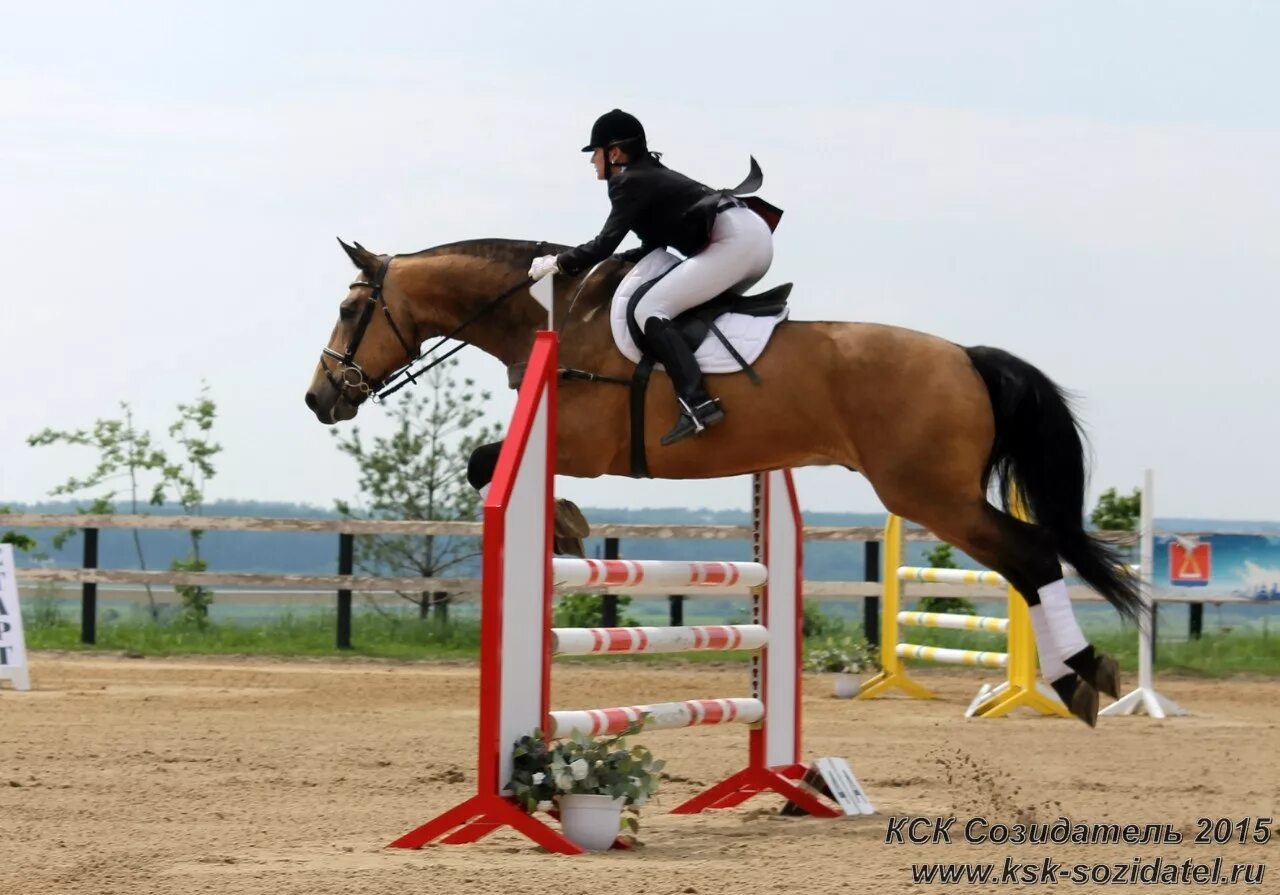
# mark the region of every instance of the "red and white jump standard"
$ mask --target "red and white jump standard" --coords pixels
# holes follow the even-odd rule
[[[728,723],[750,724],[746,767],[674,809],[677,814],[737,806],[759,792],[773,791],[815,816],[835,817],[840,813],[796,782],[808,769],[800,760],[801,563],[802,525],[790,472],[776,471],[753,475],[755,563],[604,561],[551,558],[556,406],[557,341],[554,332],[539,332],[484,508],[481,665],[477,794],[391,843],[392,847],[417,848],[429,842],[471,843],[502,826],[512,827],[551,852],[574,854],[582,850],[541,819],[526,813],[502,791],[511,775],[513,743],[540,727],[555,737],[577,730],[594,735],[620,730],[643,716],[650,730]],[[550,711],[551,656],[752,649],[751,696],[573,711]],[[552,595],[555,587],[625,587],[629,590],[656,589],[752,588],[753,624],[662,628],[551,629]]]

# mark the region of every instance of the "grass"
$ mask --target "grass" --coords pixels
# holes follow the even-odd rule
[[[41,649],[128,651],[150,656],[237,654],[281,656],[324,656],[357,655],[407,659],[449,659],[478,657],[480,640],[478,622],[466,620],[442,624],[432,619],[418,619],[416,615],[363,613],[353,619],[353,650],[336,649],[336,612],[316,611],[299,614],[288,613],[253,625],[211,623],[203,627],[180,621],[156,623],[147,618],[123,618],[99,622],[95,646],[81,645],[79,625],[64,619],[55,624],[27,624],[28,648]]]
[[[340,652],[335,646],[336,614],[330,610],[287,611],[266,619],[215,622],[202,627],[179,620],[157,623],[139,611],[122,614],[107,611],[99,622],[96,646],[80,644],[78,623],[56,604],[35,600],[27,607],[26,634],[29,649],[126,651],[149,656],[236,654],[270,656],[331,656],[354,655],[399,659],[476,660],[479,656],[480,633],[478,619],[460,614],[446,623],[418,617],[417,612],[358,612],[353,621],[353,650]],[[1280,633],[1272,632],[1265,622],[1215,631],[1207,630],[1201,640],[1161,640],[1157,647],[1157,669],[1212,676],[1242,673],[1280,676]],[[966,649],[1003,649],[1002,639],[995,635],[935,629],[903,629],[903,636],[912,643]],[[1133,674],[1137,665],[1137,637],[1132,629],[1100,628],[1088,632],[1094,645],[1118,658],[1126,671]],[[631,655],[625,661],[649,663],[731,664],[745,660],[747,652]],[[806,646],[816,646],[830,637],[863,636],[859,624],[806,612],[808,624],[814,635],[806,639]],[[619,657],[580,657],[563,660],[577,663],[617,661]],[[686,623],[722,623],[723,619],[688,618]]]

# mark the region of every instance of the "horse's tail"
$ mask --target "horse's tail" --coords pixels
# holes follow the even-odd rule
[[[996,434],[987,472],[996,476],[1006,511],[1015,492],[1032,521],[1050,532],[1056,551],[1073,566],[1080,577],[1109,601],[1125,617],[1135,620],[1140,604],[1137,576],[1131,574],[1114,548],[1084,529],[1084,506],[1087,476],[1084,437],[1065,393],[1039,369],[1004,350],[982,346],[966,348],[968,356],[986,384],[995,416]]]

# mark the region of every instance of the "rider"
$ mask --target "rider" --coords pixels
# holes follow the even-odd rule
[[[535,258],[528,275],[535,280],[552,273],[578,274],[611,255],[628,232],[635,231],[642,245],[618,257],[632,262],[671,246],[687,258],[645,286],[633,313],[650,352],[665,367],[673,383],[682,414],[675,425],[660,441],[664,447],[701,432],[725,418],[719,402],[706,391],[701,370],[690,348],[671,322],[677,315],[729,291],[741,292],[756,282],[769,270],[773,253],[771,225],[730,191],[714,190],[661,164],[658,154],[649,151],[641,121],[617,108],[596,119],[585,152],[591,152],[598,179],[606,181],[612,208],[601,232],[592,240],[562,253]]]

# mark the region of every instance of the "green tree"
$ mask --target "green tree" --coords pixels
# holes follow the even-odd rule
[[[187,515],[202,515],[207,483],[217,474],[211,459],[223,450],[210,436],[216,417],[216,403],[210,398],[207,384],[203,384],[199,395],[193,403],[178,405],[178,417],[169,429],[169,435],[182,451],[182,460],[164,465],[162,487],[172,493]],[[206,626],[214,594],[211,589],[198,585],[179,585],[174,587],[182,601],[184,618],[200,627]],[[200,544],[204,531],[197,529],[189,529],[191,550],[186,557],[171,561],[170,568],[175,571],[204,572],[209,564],[200,554]]]
[[[466,480],[467,461],[476,447],[499,438],[499,428],[484,422],[485,406],[492,398],[488,392],[478,392],[472,379],[455,380],[452,374],[457,362],[445,363],[419,379],[417,389],[407,390],[388,408],[395,428],[390,434],[365,441],[358,426],[347,434],[333,430],[338,448],[357,464],[360,507],[341,500],[334,501],[339,512],[346,518],[448,521],[478,519],[481,506],[479,495]],[[478,538],[436,535],[407,536],[362,535],[355,538],[355,563],[365,573],[409,577],[446,577],[457,572],[480,555]],[[438,619],[446,620],[450,594],[424,591],[398,594],[418,607],[420,616],[425,618],[434,605]]]
[[[962,597],[941,597],[927,596],[920,599],[916,609],[926,612],[972,615],[976,614],[976,608],[972,602]],[[952,545],[940,542],[936,547],[926,552],[924,558],[930,568],[957,569]]]
[[[36,541],[30,537],[19,532],[10,531],[0,533],[0,544],[11,544],[16,551],[28,552],[35,549],[37,545]],[[0,515],[5,515],[10,514],[11,510],[8,506],[0,506]]]
[[[1091,523],[1101,530],[1134,531],[1138,526],[1141,510],[1141,488],[1136,488],[1129,496],[1121,496],[1113,486],[1099,496],[1098,501],[1090,516]]]
[[[147,504],[158,505],[163,502],[165,468],[168,462],[163,451],[154,444],[150,433],[135,426],[130,403],[121,402],[122,417],[118,418],[99,418],[88,429],[58,430],[46,428],[26,439],[31,446],[69,445],[93,448],[97,453],[97,466],[85,477],[71,477],[50,491],[51,496],[74,496],[83,492],[104,489],[86,505],[76,507],[80,514],[111,514],[122,485],[126,487],[131,514],[139,513],[141,495],[145,490]],[[147,569],[139,532],[134,528],[132,538],[140,570]],[[158,619],[160,610],[148,583],[146,589],[149,611],[153,620]],[[56,549],[77,533],[77,529],[66,529],[55,535],[53,541]]]

